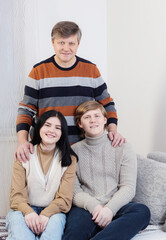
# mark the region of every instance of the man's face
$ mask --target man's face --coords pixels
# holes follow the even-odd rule
[[[98,137],[104,132],[104,128],[107,121],[107,120],[103,115],[100,109],[95,109],[97,110],[90,110],[88,111],[84,114],[83,115],[80,120],[79,127],[83,129],[86,135],[90,137]]]
[[[56,56],[55,55],[55,60],[59,66],[60,65],[62,67],[70,67],[75,63],[76,59],[76,57],[75,56],[79,45],[77,37],[77,33],[76,35],[71,35],[70,37],[66,38],[64,38],[59,36],[55,36],[55,38],[52,42],[55,52]]]

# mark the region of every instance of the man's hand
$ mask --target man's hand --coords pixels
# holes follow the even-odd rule
[[[110,140],[111,142],[112,140],[112,146],[115,147],[119,145],[120,147],[124,142],[125,144],[126,140],[121,134],[117,132],[117,125],[113,123],[110,123],[108,126],[108,136]]]
[[[18,146],[16,149],[15,154],[14,152],[14,157],[15,161],[18,160],[21,162],[27,162],[25,161],[29,160],[29,152],[32,153],[33,153],[34,149],[32,144],[30,142],[26,141],[25,142],[19,145]]]
[[[116,131],[109,131],[108,134],[109,139],[112,141],[112,146],[115,147],[119,145],[120,147],[124,142],[125,144],[126,140],[121,134]]]
[[[111,223],[113,217],[113,213],[112,210],[107,207],[102,207],[101,205],[97,205],[92,214],[93,218],[92,216],[92,221],[93,219],[95,223],[102,228],[104,228],[110,223]]]
[[[103,206],[101,205],[97,205],[92,213],[92,217],[93,215],[92,220],[95,220],[99,213],[103,208]]]
[[[33,233],[39,235],[41,232],[40,228],[41,230],[40,223],[40,219],[38,214],[34,212],[33,212],[31,213],[30,213],[26,215],[25,216],[25,221],[27,225],[32,231]]]
[[[44,231],[49,220],[49,218],[41,214],[40,216],[39,214],[40,224],[40,229],[42,233]]]
[[[33,150],[33,146],[28,140],[28,131],[24,130],[20,130],[17,134],[18,138],[18,146],[16,150],[15,149],[14,157],[15,161],[18,160],[21,162],[25,162],[30,159],[29,156],[29,152],[32,153],[33,153],[34,149]]]

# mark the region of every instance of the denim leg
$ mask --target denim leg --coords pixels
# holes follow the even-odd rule
[[[8,235],[7,240],[24,240],[22,239],[31,240],[35,240],[35,235],[33,233],[26,224],[22,212],[18,211],[16,211],[10,210],[8,214],[7,213],[6,223],[6,227],[8,231]]]
[[[87,240],[89,239],[97,233],[99,228],[92,220],[92,215],[87,211],[82,208],[74,207],[72,207],[70,211],[67,215],[65,231],[62,239],[65,240]]]
[[[50,217],[48,222],[46,228],[39,238],[41,240],[61,240],[63,234],[66,221],[66,215],[63,213],[57,213],[59,214],[55,214]]]
[[[134,203],[129,203],[121,208],[117,213],[110,224],[96,235],[92,240],[129,240],[136,235],[139,231],[144,229],[145,228],[146,228],[149,223],[150,219],[150,212],[149,208],[142,204]]]

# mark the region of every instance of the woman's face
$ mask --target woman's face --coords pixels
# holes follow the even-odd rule
[[[40,136],[42,140],[41,143],[45,145],[46,146],[50,146],[48,147],[54,146],[58,142],[61,137],[62,133],[61,128],[61,123],[59,119],[60,118],[54,117],[49,117],[41,128],[40,131]]]

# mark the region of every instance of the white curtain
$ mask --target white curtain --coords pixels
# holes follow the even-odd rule
[[[1,75],[0,98],[0,216],[4,215],[7,213],[9,206],[9,197],[10,187],[14,157],[14,151],[17,145],[16,126],[15,128],[18,105],[19,101],[22,99],[26,77],[28,73],[30,62],[28,62],[31,56],[31,61],[35,61],[35,43],[34,39],[35,29],[34,25],[35,23],[35,1],[29,0],[6,0],[4,1],[0,0],[0,27],[1,31],[0,38],[0,44],[1,48],[0,53],[0,67]]]
[[[16,146],[16,138],[15,125],[18,103],[21,97],[23,90],[25,65],[24,60],[24,33],[23,35],[24,13],[23,2],[19,0],[19,8],[16,7],[18,1],[13,1],[9,0],[1,1],[0,2],[0,17],[1,15],[0,24],[1,33],[0,36],[0,44],[1,48],[0,55],[1,82],[0,93],[0,165],[1,163],[0,172],[0,215],[5,215],[8,208],[10,183],[12,171],[13,161],[13,152]]]
[[[0,56],[1,85],[0,86],[0,215],[6,215],[9,207],[9,194],[12,171],[13,163],[14,159],[13,154],[17,144],[17,140],[15,126],[18,104],[22,97],[26,78],[33,65],[40,61],[49,57],[54,53],[52,48],[50,35],[52,27],[57,21],[68,20],[77,22],[82,29],[83,35],[78,53],[81,57],[86,58],[97,64],[106,82],[107,66],[107,47],[106,32],[107,26],[106,22],[107,0],[86,0],[82,1],[74,0],[51,0],[47,1],[43,0],[0,0]]]

